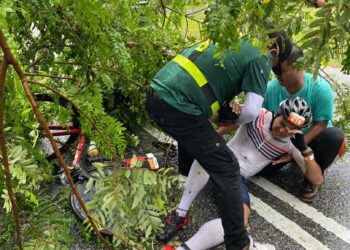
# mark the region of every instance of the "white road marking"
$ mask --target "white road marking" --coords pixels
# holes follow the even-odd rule
[[[296,210],[312,220],[321,226],[328,231],[331,232],[344,241],[350,244],[350,230],[336,222],[335,220],[326,216],[321,212],[311,206],[304,203],[292,195],[282,189],[276,185],[261,177],[257,178],[256,177],[248,179],[252,182],[261,187],[282,201],[288,204]]]
[[[271,207],[262,201],[258,198],[251,194],[250,193],[250,197],[252,202],[252,208],[262,217],[268,222],[272,224],[273,226],[281,231],[299,244],[303,247],[308,250],[325,250],[329,248],[323,244],[295,223],[276,211]]]
[[[153,127],[149,126],[145,127],[146,132],[147,132],[152,136],[158,140],[158,141],[166,143],[171,143],[177,146],[177,141],[176,141],[171,137],[163,132]]]

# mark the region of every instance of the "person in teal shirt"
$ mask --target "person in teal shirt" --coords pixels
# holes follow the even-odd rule
[[[302,57],[303,53],[301,49],[294,44],[290,53],[286,58],[280,58],[279,63],[272,68],[277,78],[271,80],[268,84],[264,99],[263,107],[276,114],[280,103],[287,98],[294,97],[301,97],[307,102],[313,113],[313,120],[312,125],[308,128],[303,130],[306,142],[314,152],[315,158],[321,168],[323,175],[325,170],[329,167],[336,158],[342,154],[346,145],[346,139],[344,133],[339,129],[332,126],[334,103],[334,96],[330,84],[323,78],[319,76],[314,80],[311,74],[295,67],[293,65],[298,59]],[[304,182],[299,194],[299,199],[305,202],[313,202],[318,192],[319,187],[313,185],[305,177]],[[283,166],[285,162],[291,160],[290,156],[286,155],[280,159],[276,159],[273,164],[266,167],[260,174],[264,175],[268,175],[275,172]]]

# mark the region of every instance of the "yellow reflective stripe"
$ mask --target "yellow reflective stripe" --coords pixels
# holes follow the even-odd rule
[[[187,73],[191,75],[198,85],[200,87],[201,87],[207,83],[207,80],[203,74],[198,68],[195,64],[186,57],[180,54],[179,54],[172,60],[175,62],[185,69],[187,72]]]
[[[185,69],[186,72],[191,75],[191,76],[195,81],[199,87],[203,87],[206,83],[207,85],[207,80],[203,74],[200,70],[191,60],[184,56],[180,54],[179,54],[172,60],[175,62]],[[207,48],[209,46],[210,42],[211,41],[207,40],[203,42],[194,50],[201,52]],[[219,111],[220,107],[219,103],[220,102],[216,101],[215,102],[211,104],[211,110],[213,115]]]
[[[210,41],[208,40],[207,40],[203,42],[194,50],[201,52],[209,46]]]
[[[213,115],[218,112],[218,111],[220,108],[219,102],[217,101],[215,101],[215,102],[211,104],[211,108],[212,112]]]

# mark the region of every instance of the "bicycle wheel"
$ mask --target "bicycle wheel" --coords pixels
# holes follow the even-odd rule
[[[48,125],[49,129],[55,140],[62,155],[64,153],[69,149],[69,146],[75,142],[80,134],[80,124],[78,118],[80,113],[73,107],[64,99],[60,97],[56,98],[52,95],[48,94],[40,94],[34,94],[34,98],[35,98],[38,104],[39,108],[41,112],[44,116],[45,121]],[[40,126],[39,131],[39,137],[37,143],[37,149],[44,151],[47,160],[51,161],[56,158],[56,156],[49,140],[43,129]]]
[[[80,180],[75,184],[80,195],[85,203],[89,202],[93,197],[96,191],[95,188],[95,182],[93,185],[90,190],[86,193],[86,186],[88,182],[88,179],[84,178]],[[77,199],[73,192],[71,192],[70,197],[70,203],[73,211],[76,215],[80,221],[84,221],[86,218],[86,216]],[[111,235],[111,233],[105,229],[102,229],[100,232],[107,235]]]

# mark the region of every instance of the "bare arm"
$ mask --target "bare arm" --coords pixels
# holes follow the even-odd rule
[[[318,122],[313,122],[313,123],[310,129],[304,136],[306,144],[308,144],[319,134],[325,129],[327,128],[327,125],[328,121],[322,121]]]
[[[235,123],[231,123],[230,125],[224,126],[219,127],[216,131],[219,135],[224,135],[230,132],[238,129],[239,125]]]
[[[292,152],[292,156],[295,161],[299,166],[303,172],[305,177],[314,185],[319,186],[321,185],[323,181],[323,177],[320,166],[319,165],[315,160],[316,159],[311,159],[314,157],[304,158],[298,150],[294,147],[293,146]],[[306,149],[310,151],[310,148]]]

